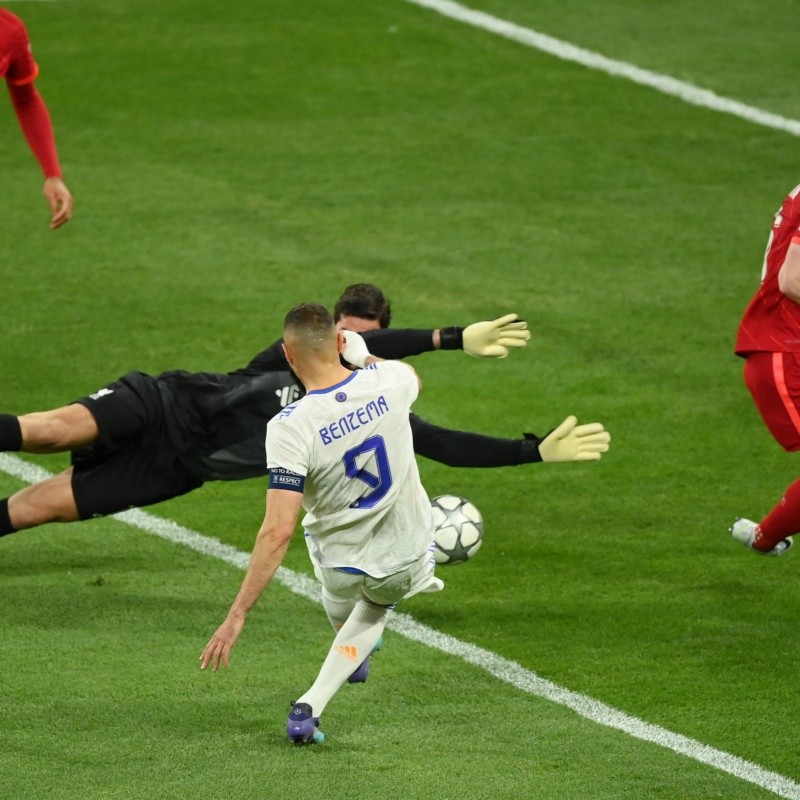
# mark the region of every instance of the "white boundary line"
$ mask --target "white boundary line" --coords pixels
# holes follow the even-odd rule
[[[390,618],[389,627],[409,639],[461,659],[486,671],[494,677],[527,693],[566,707],[595,723],[618,730],[640,740],[650,742],[763,788],[788,800],[800,800],[800,783],[746,760],[644,721],[587,696],[561,687],[514,662],[485,649],[437,631],[415,620],[407,614],[395,613]],[[113,516],[136,528],[229,564],[243,570],[247,568],[249,555],[231,546],[139,509],[133,509]],[[279,583],[291,591],[317,603],[321,602],[320,586],[314,579],[281,566],[276,576]],[[0,471],[29,483],[40,481],[52,476],[45,470],[8,453],[0,453]]]
[[[691,104],[738,117],[752,123],[800,136],[800,121],[769,112],[717,94],[689,83],[624,62],[612,59],[542,33],[467,7],[451,0],[405,0],[410,3],[429,9],[449,18],[504,37],[564,60],[569,61],[612,76],[621,77],[679,99]]]

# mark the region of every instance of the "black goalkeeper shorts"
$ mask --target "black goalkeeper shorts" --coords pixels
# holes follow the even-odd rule
[[[84,406],[92,413],[98,425],[99,437],[92,445],[72,452],[73,472],[72,487],[80,518],[85,519],[111,514],[133,507],[146,506],[184,494],[202,485],[203,481],[192,475],[182,463],[167,433],[163,402],[155,379],[143,373],[132,372],[90,395],[74,401]]]

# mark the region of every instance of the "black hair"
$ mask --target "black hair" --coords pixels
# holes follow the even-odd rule
[[[381,328],[389,327],[391,320],[391,303],[377,286],[366,283],[359,283],[348,286],[335,304],[333,318],[337,322],[344,316],[352,316],[370,320],[377,320]]]

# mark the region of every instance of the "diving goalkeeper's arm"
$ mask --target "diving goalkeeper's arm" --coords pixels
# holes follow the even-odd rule
[[[365,331],[360,334],[367,342],[371,353],[383,359],[396,360],[436,350],[463,350],[471,355],[479,357],[506,358],[510,348],[520,348],[526,345],[531,336],[526,321],[519,319],[516,314],[509,314],[493,320],[474,323],[464,328],[455,326],[437,329],[377,329]],[[283,371],[288,368],[282,348],[282,340],[278,340],[257,355],[248,365],[246,369],[261,372]]]
[[[371,353],[385,359],[398,359],[435,350],[461,350],[476,357],[505,358],[511,349],[525,347],[531,336],[526,322],[513,313],[492,320],[477,322],[464,328],[456,326],[434,329],[382,329],[365,331],[361,334],[367,342]]]
[[[523,463],[581,461],[597,460],[609,449],[610,435],[600,423],[591,423],[578,426],[575,416],[568,416],[559,426],[543,438],[527,432],[522,439],[505,439],[449,429],[433,425],[412,412],[410,417],[415,453],[450,466],[483,468],[518,465]],[[345,330],[345,346],[341,354],[345,361],[358,368],[364,368],[373,357],[363,336]]]
[[[527,432],[522,439],[501,438],[482,434],[445,428],[433,424],[413,413],[410,417],[415,453],[451,467],[480,468],[492,468],[544,462],[598,460],[609,448],[610,436],[599,422],[576,427],[564,435],[563,424],[543,438]]]

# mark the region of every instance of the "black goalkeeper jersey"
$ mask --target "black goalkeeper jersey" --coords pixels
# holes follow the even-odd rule
[[[238,480],[266,474],[265,438],[267,422],[283,408],[303,395],[304,389],[286,361],[279,341],[260,353],[245,367],[226,374],[213,373],[165,372],[155,378],[165,408],[165,422],[169,437],[186,467],[201,480]],[[372,353],[381,357],[395,359],[433,350],[431,330],[373,330],[363,334]]]

